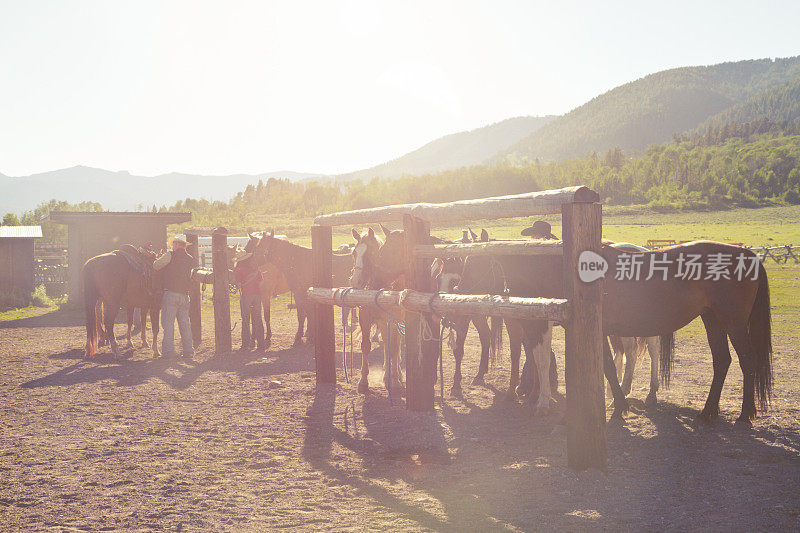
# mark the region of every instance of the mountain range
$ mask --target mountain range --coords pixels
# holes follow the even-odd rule
[[[132,210],[172,204],[187,197],[226,201],[247,186],[272,177],[300,180],[334,180],[338,182],[359,179],[366,181],[375,177],[396,178],[405,175],[422,175],[474,165],[507,163],[517,164],[535,160],[560,160],[619,147],[630,155],[650,145],[667,142],[676,135],[731,123],[766,119],[776,122],[800,121],[800,56],[790,58],[750,60],[707,66],[683,67],[654,73],[611,90],[561,116],[515,117],[470,131],[455,133],[435,140],[403,156],[374,167],[336,176],[290,172],[220,176],[203,176],[175,173],[147,177],[81,166],[22,177],[0,176],[0,213],[26,211],[52,198],[70,202],[95,201],[112,210]]]

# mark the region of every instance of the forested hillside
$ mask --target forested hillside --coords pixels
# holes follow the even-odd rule
[[[629,157],[619,148],[598,154],[556,162],[534,162],[519,166],[507,164],[474,166],[432,174],[394,179],[374,179],[366,183],[356,180],[340,186],[330,183],[293,183],[286,180],[272,179],[247,188],[229,203],[187,199],[168,208],[174,211],[191,211],[194,216],[193,224],[205,226],[218,225],[268,227],[279,213],[306,216],[336,211],[410,202],[439,202],[517,193],[582,184],[597,190],[606,204],[646,204],[659,210],[699,209],[723,209],[736,206],[752,207],[775,204],[800,204],[800,136],[773,132],[730,138],[719,144],[708,147],[693,139],[652,146],[636,157]]]
[[[587,103],[554,120],[507,150],[502,151],[490,161],[496,163],[505,161],[519,164],[536,159],[557,160],[583,156],[592,151],[602,152],[618,146],[627,152],[640,151],[650,145],[668,141],[674,134],[695,129],[709,118],[766,90],[783,85],[800,75],[800,57],[773,60],[767,59],[736,62],[702,67],[686,67],[659,72],[621,86],[595,98]]]
[[[796,128],[800,123],[800,75],[786,83],[766,90],[711,117],[696,130],[700,133],[716,130],[720,130],[735,124],[751,124],[766,120],[772,123],[779,124],[784,128]]]

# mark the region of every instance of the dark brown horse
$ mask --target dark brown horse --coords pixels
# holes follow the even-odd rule
[[[271,299],[277,296],[290,292],[289,286],[282,272],[275,264],[267,262],[263,253],[259,245],[263,237],[263,234],[250,234],[248,243],[245,246],[245,251],[254,253],[255,262],[262,274],[262,280],[260,284],[260,288],[265,325],[265,337],[266,345],[269,346],[272,334],[271,325]]]
[[[700,315],[704,323],[713,359],[713,380],[705,406],[698,416],[699,420],[708,423],[718,416],[720,394],[731,360],[728,344],[729,337],[738,355],[744,378],[742,411],[736,423],[749,425],[756,414],[755,397],[757,393],[761,410],[766,409],[772,389],[770,301],[766,271],[752,251],[735,246],[707,241],[698,241],[640,254],[634,261],[631,254],[603,244],[600,254],[608,266],[603,282],[603,334],[627,337],[659,337],[670,340],[673,333]],[[521,296],[564,298],[563,267],[561,257],[520,257],[504,256],[493,258],[499,263],[509,286],[519,286]],[[607,339],[604,348],[604,372],[612,388],[615,408],[613,417],[621,417],[628,405],[620,387]],[[493,267],[491,259],[474,257],[466,260],[464,279],[481,278]],[[662,341],[661,368],[665,382],[669,379],[672,357],[672,343]]]
[[[131,245],[122,245],[120,250],[95,256],[87,261],[82,268],[87,335],[85,356],[90,359],[97,351],[101,336],[105,337],[110,344],[115,357],[119,357],[119,350],[114,333],[114,325],[119,308],[123,306],[127,308],[130,322],[135,307],[142,308],[142,327],[144,336],[146,318],[149,312],[153,334],[153,351],[158,356],[157,340],[161,299],[157,288],[160,284],[153,270],[154,253]]]
[[[478,372],[472,381],[473,386],[483,384],[485,375],[489,371],[490,355],[492,361],[501,353],[503,320],[497,317],[491,317],[489,325],[486,316],[453,315],[445,317],[453,329],[455,336],[453,347],[453,354],[455,361],[455,367],[451,395],[460,396],[462,391],[461,386],[462,374],[461,370],[466,338],[471,322],[474,326],[478,333],[481,344],[481,355]],[[464,260],[459,258],[442,259],[436,259],[431,271],[437,278],[437,288],[440,293],[446,293],[453,292],[455,286],[459,283],[464,265]],[[486,242],[490,239],[485,229],[479,238],[471,229],[464,229],[462,238],[455,240],[462,243],[477,242]]]
[[[312,250],[308,248],[275,237],[273,231],[263,233],[260,241],[254,251],[254,256],[274,265],[281,271],[297,303],[298,329],[295,336],[294,345],[299,346],[302,342],[304,323],[308,317],[307,340],[312,341],[311,325],[313,306],[307,296],[307,289],[313,285],[312,260]],[[352,266],[352,258],[349,253],[345,255],[333,255],[332,277],[334,286],[344,286]]]

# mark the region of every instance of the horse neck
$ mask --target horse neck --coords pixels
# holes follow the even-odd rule
[[[272,244],[272,249],[269,255],[269,262],[274,263],[283,274],[291,290],[294,292],[311,284],[311,272],[312,250],[308,248],[292,243],[278,239],[275,239]]]

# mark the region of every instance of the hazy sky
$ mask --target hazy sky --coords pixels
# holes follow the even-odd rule
[[[800,1],[764,1],[554,2],[320,1],[68,1],[0,1],[0,173],[16,176],[81,164],[148,175],[173,171],[212,174],[282,170],[339,173],[367,167],[399,156],[445,134],[483,126],[512,116],[561,114],[618,85],[666,68],[768,57],[800,55]]]

